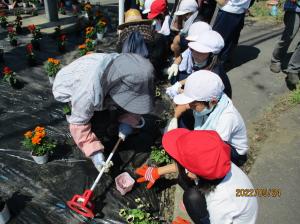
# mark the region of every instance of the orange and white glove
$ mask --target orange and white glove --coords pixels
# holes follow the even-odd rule
[[[186,220],[179,216],[178,215],[175,219],[175,220],[172,221],[172,224],[192,224],[187,220]]]
[[[141,177],[137,179],[137,182],[140,183],[144,182],[149,181],[147,185],[147,189],[150,189],[154,184],[156,180],[160,178],[160,175],[158,173],[158,168],[152,167],[146,166],[148,165],[144,165],[141,167],[136,169],[135,173],[143,177]]]

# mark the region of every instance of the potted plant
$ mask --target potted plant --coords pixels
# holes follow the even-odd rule
[[[8,83],[12,86],[16,85],[17,82],[16,73],[11,70],[8,66],[5,66],[3,69],[3,81],[7,82]]]
[[[26,47],[27,55],[27,61],[29,66],[34,66],[36,63],[36,59],[35,55],[33,51],[33,47],[31,43],[29,45],[28,43]]]
[[[16,31],[17,34],[21,34],[22,32],[22,18],[19,14],[17,17],[16,15],[16,18],[14,22],[14,24]]]
[[[59,36],[58,39],[58,48],[59,52],[63,53],[64,52],[65,52],[66,41],[67,39],[65,34],[63,34]]]
[[[103,38],[107,24],[107,21],[103,18],[101,19],[100,19],[96,25],[97,39],[98,40],[100,40],[100,42]]]
[[[63,1],[62,3],[61,1],[59,5],[59,10],[58,10],[60,14],[65,15],[66,15],[66,11],[64,5]]]
[[[49,78],[50,83],[53,84],[55,76],[60,69],[60,60],[59,60],[52,58],[48,58],[48,59],[45,65],[45,70]]]
[[[116,189],[122,194],[120,195],[125,195],[127,193],[131,191],[134,185],[135,181],[130,175],[128,172],[123,172],[115,178]]]
[[[119,216],[120,216],[127,222],[125,223],[136,224],[157,224],[161,223],[158,217],[154,217],[150,212],[150,204],[148,203],[143,203],[141,199],[140,198],[136,198],[135,201],[136,204],[137,202],[137,207],[132,209],[130,208],[123,208],[119,210]]]
[[[152,150],[150,156],[150,161],[151,165],[158,166],[165,165],[171,163],[171,159],[164,149],[161,147],[152,146],[151,148]]]
[[[93,39],[95,35],[95,29],[92,27],[87,27],[85,30],[86,39]]]
[[[6,204],[5,199],[4,201],[2,197],[0,197],[0,223],[3,224],[7,223],[9,221],[10,217],[10,213]]]
[[[7,17],[5,16],[0,16],[0,24],[2,28],[6,28],[8,23],[7,21]]]
[[[11,46],[17,46],[18,42],[17,44],[17,41],[16,33],[13,27],[11,26],[9,26],[7,30],[8,32],[8,36]]]
[[[22,144],[26,149],[31,151],[31,154],[34,160],[37,164],[44,164],[48,161],[49,153],[53,151],[56,146],[56,143],[48,138],[46,131],[44,127],[37,126],[33,131],[27,131],[24,135],[24,139],[22,142]]]
[[[80,56],[86,55],[89,52],[91,52],[95,50],[95,45],[94,41],[90,39],[86,39],[84,44],[82,44],[78,47],[80,52],[79,51]]]
[[[28,26],[28,29],[32,35],[31,43],[33,47],[35,50],[39,50],[40,48],[39,41],[42,37],[42,35],[39,27],[38,27],[33,24]]]

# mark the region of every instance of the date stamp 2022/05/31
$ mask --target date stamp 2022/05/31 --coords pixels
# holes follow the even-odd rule
[[[274,198],[279,197],[277,198],[281,197],[281,189],[275,188],[261,188],[247,189],[239,188],[241,189],[236,189],[236,197],[272,197]]]

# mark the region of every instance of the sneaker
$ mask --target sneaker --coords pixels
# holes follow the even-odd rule
[[[296,88],[296,86],[299,82],[299,77],[298,73],[293,73],[289,72],[288,74],[287,72],[287,78],[286,80],[289,85],[294,88]]]
[[[277,62],[278,63],[274,62],[271,62],[270,69],[273,73],[280,73],[281,71],[281,63]]]

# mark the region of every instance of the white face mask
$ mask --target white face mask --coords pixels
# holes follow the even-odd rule
[[[208,58],[207,59],[201,62],[194,62],[193,66],[193,70],[196,71],[197,71],[207,66]]]
[[[205,107],[202,111],[198,112],[199,111],[194,110],[194,115],[197,117],[201,117],[210,113],[211,113],[214,108],[214,106],[213,106],[210,108]]]

